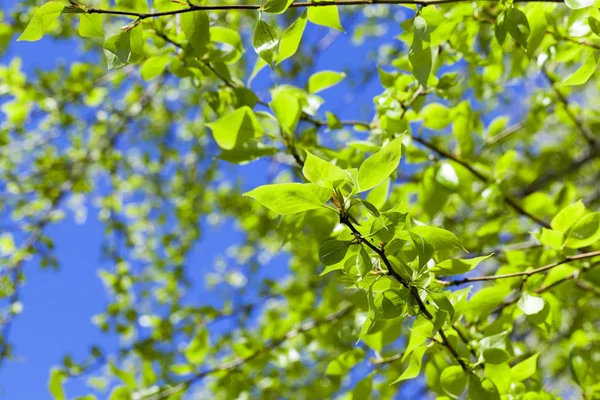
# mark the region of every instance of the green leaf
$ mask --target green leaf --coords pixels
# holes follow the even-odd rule
[[[0,255],[6,256],[10,256],[14,253],[16,249],[14,239],[12,234],[8,232],[3,232],[5,233],[0,234]]]
[[[107,59],[108,69],[112,69],[119,68],[125,65],[129,62],[131,54],[130,35],[130,31],[124,31],[119,34],[113,36],[107,39],[104,44],[104,52]]]
[[[338,8],[335,4],[330,6],[315,6],[307,8],[308,20],[314,24],[332,28],[342,32],[345,32],[340,22]]]
[[[249,139],[259,137],[263,135],[263,130],[251,108],[247,106],[243,106],[232,112],[211,123],[205,124],[210,128],[217,143],[220,147],[226,150],[230,150],[240,145]]]
[[[539,240],[542,245],[558,250],[560,249],[563,243],[563,239],[564,235],[562,232],[549,229],[542,227],[541,233],[539,236]]]
[[[443,105],[438,103],[430,103],[424,107],[422,111],[423,120],[423,125],[428,128],[438,130],[442,129],[448,126],[452,121],[449,109]]]
[[[372,266],[372,261],[368,253],[364,247],[361,247],[356,259],[356,266],[360,276],[364,278],[371,270],[373,265]]]
[[[532,377],[535,373],[537,369],[537,360],[540,353],[537,353],[532,356],[528,358],[517,364],[511,368],[511,376],[514,381],[523,381]]]
[[[113,374],[121,380],[128,388],[135,389],[137,385],[136,384],[135,378],[133,374],[124,370],[118,368],[114,363],[110,362],[109,365],[110,370],[112,374]]]
[[[438,307],[440,309],[446,312],[450,317],[450,319],[454,319],[455,311],[453,305],[445,294],[440,292],[429,292],[429,295],[433,301]]]
[[[200,10],[200,11],[189,12],[180,14],[180,19],[181,29],[185,35],[185,36],[192,47],[196,56],[201,58],[207,51],[207,45],[210,41],[210,23],[208,15],[205,11]]]
[[[454,365],[445,368],[442,372],[440,376],[440,384],[444,392],[449,396],[456,399],[460,396],[466,387],[467,383],[467,377],[465,373],[460,366]]]
[[[432,67],[432,55],[431,48],[427,46],[426,48],[416,47],[413,45],[409,51],[409,61],[411,65],[413,74],[420,84],[427,88],[428,81],[429,77]]]
[[[185,349],[184,354],[188,362],[192,364],[197,365],[201,364],[204,360],[208,352],[210,346],[210,342],[208,330],[203,328],[197,332],[192,340]]]
[[[290,5],[291,4],[292,4],[294,0],[267,0],[262,10],[265,12],[269,13],[280,14],[286,11]]]
[[[434,246],[437,251],[450,250],[457,248],[460,249],[464,249],[460,241],[454,233],[441,228],[426,226],[416,226],[410,231],[420,235],[428,242]]]
[[[402,135],[390,142],[384,147],[376,153],[372,155],[363,162],[359,169],[358,176],[359,192],[364,192],[377,186],[391,175],[397,169],[401,157]]]
[[[528,19],[530,27],[530,33],[527,45],[527,53],[530,58],[533,57],[540,44],[541,44],[546,34],[547,26],[547,22],[544,9],[542,4],[536,4],[528,13]]]
[[[584,216],[578,220],[570,229],[567,234],[564,246],[570,248],[580,248],[592,245],[593,244],[600,240],[600,212],[595,212]]]
[[[576,202],[564,208],[552,219],[551,224],[552,229],[559,231],[564,233],[584,215],[586,210],[585,206],[582,200]]]
[[[286,90],[274,90],[272,101],[269,104],[279,122],[286,132],[292,134],[295,130],[301,115],[301,107],[298,98]]]
[[[363,359],[364,354],[364,350],[356,348],[345,352],[330,361],[326,369],[325,374],[331,376],[343,376],[347,374],[351,369]]]
[[[534,296],[527,292],[523,292],[523,293],[519,300],[517,304],[519,308],[523,311],[524,314],[528,315],[532,315],[537,314],[543,310],[546,304],[545,300],[541,297],[538,296]]]
[[[122,386],[118,386],[114,388],[109,396],[109,400],[133,400],[132,392],[131,391],[128,387]]]
[[[594,17],[593,16],[589,16],[591,17],[588,17],[588,21],[590,28],[595,35],[600,36],[600,21]]]
[[[262,20],[258,20],[254,33],[253,40],[253,47],[259,57],[272,67],[276,56],[276,51],[279,40],[276,32],[269,24]]]
[[[415,247],[415,249],[419,258],[419,268],[424,267],[432,257],[435,250],[434,246],[426,240],[422,236],[418,234],[413,232],[409,232],[412,241]]]
[[[500,396],[497,389],[493,383],[488,379],[483,380],[476,375],[472,373],[469,380],[469,400],[500,400]]]
[[[569,86],[580,85],[584,84],[589,80],[596,70],[600,59],[600,52],[596,51],[589,54],[586,58],[583,64],[571,75],[564,80],[561,84],[563,86]]]
[[[170,57],[166,56],[152,56],[145,61],[140,68],[140,72],[143,79],[147,81],[155,78],[162,74],[165,70],[167,65],[170,61]]]
[[[348,250],[350,246],[350,241],[331,240],[326,242],[320,247],[319,252],[319,258],[322,263],[327,266],[333,265],[338,263],[344,259]]]
[[[502,11],[502,12],[498,14],[497,18],[495,23],[494,30],[495,37],[499,44],[502,46],[505,40],[507,31],[506,20],[506,11]]]
[[[51,368],[50,375],[48,385],[48,389],[52,395],[55,400],[66,400],[66,396],[63,387],[63,383],[68,376],[64,372],[57,368]]]
[[[277,64],[294,55],[298,50],[307,22],[307,12],[306,10],[284,31],[279,44],[279,52],[277,62]]]
[[[565,3],[569,8],[574,9],[581,9],[593,5],[595,0],[565,0]]]
[[[316,185],[326,188],[334,188],[346,179],[347,175],[342,169],[333,164],[318,157],[307,151],[307,156],[302,171],[305,178]]]
[[[51,30],[54,24],[58,19],[64,8],[64,6],[54,1],[49,1],[36,10],[31,20],[23,32],[16,41],[31,41],[31,42],[40,40],[44,34]]]
[[[428,347],[426,346],[421,346],[413,350],[410,356],[409,364],[402,374],[395,380],[391,383],[394,384],[406,380],[414,379],[420,374],[422,363],[423,356],[426,351]]]
[[[530,34],[530,30],[529,23],[526,16],[522,11],[515,7],[512,7],[507,10],[506,21],[506,26],[509,33],[521,46],[526,47],[528,39]]]
[[[116,5],[120,10],[138,12],[144,13],[149,11],[148,6],[147,0],[116,0]]]
[[[308,83],[308,93],[317,93],[321,91],[331,87],[335,85],[345,78],[346,74],[342,72],[328,71],[320,71],[310,76]]]
[[[89,38],[98,37],[104,38],[103,23],[103,19],[101,14],[81,14],[78,32],[79,32],[80,36]]]
[[[431,272],[448,276],[457,275],[463,274],[475,268],[478,264],[491,257],[494,254],[491,254],[487,256],[476,257],[469,259],[449,259],[441,262],[436,265],[430,269]]]
[[[320,187],[314,184],[287,183],[283,184],[275,184],[263,185],[243,195],[253,198],[267,208],[276,213],[283,215],[291,214],[321,208],[331,196],[331,190]]]

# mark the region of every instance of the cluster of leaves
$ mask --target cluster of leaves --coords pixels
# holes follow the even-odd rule
[[[0,47],[19,34],[20,41],[79,37],[89,59],[28,79],[18,58],[0,68],[3,123],[0,129],[0,166],[4,195],[0,201],[7,221],[22,224],[0,234],[1,294],[7,305],[2,319],[1,361],[13,355],[7,328],[23,309],[18,290],[26,279],[25,262],[36,255],[44,266],[60,266],[45,228],[71,214],[83,220],[92,202],[107,230],[103,250],[110,267],[99,272],[111,302],[93,321],[103,332],[120,337],[124,347],[115,355],[93,346],[88,359],[80,362],[68,357],[50,373],[49,391],[58,399],[66,398],[64,383],[86,376],[94,397],[176,399],[185,395],[221,398],[392,398],[400,390],[419,388],[445,399],[544,399],[600,396],[599,330],[600,258],[599,167],[598,116],[586,88],[598,84],[595,71],[600,60],[600,12],[591,0],[556,2],[514,2],[387,1],[388,5],[353,2],[299,2],[275,0],[254,4],[127,0],[107,1],[51,0],[34,9],[28,0],[15,6],[13,18],[0,16]],[[186,295],[194,290],[188,256],[201,236],[201,221],[216,224],[232,219],[244,232],[244,244],[229,250],[206,278],[210,290],[228,297],[221,307],[211,307]],[[344,16],[359,20],[343,26],[359,41],[376,35],[377,59],[347,60],[350,68],[363,61],[368,72],[358,80],[354,71],[314,70],[311,59],[318,55],[303,33],[321,26],[341,33]],[[368,120],[347,120],[325,108],[328,90],[352,91],[352,82],[371,79],[378,78],[382,90],[372,99],[357,98],[371,108]],[[244,183],[225,183],[233,163],[239,176],[263,172],[272,162],[277,173],[243,195]],[[270,70],[275,81],[266,101],[251,87],[255,76]],[[269,258],[284,252],[288,269],[285,279],[268,273]],[[380,32],[399,23],[402,29],[391,47]],[[225,317],[235,322],[232,329],[211,328]],[[104,56],[109,71],[97,61]]]

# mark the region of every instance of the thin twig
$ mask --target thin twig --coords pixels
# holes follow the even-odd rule
[[[560,265],[570,262],[600,256],[600,251],[594,251],[570,256],[566,256],[563,260],[535,269],[529,271],[525,271],[505,274],[485,276],[471,277],[458,280],[446,281],[442,284],[446,286],[456,286],[471,282],[484,281],[488,281],[518,277],[529,277],[535,274],[547,271]]]

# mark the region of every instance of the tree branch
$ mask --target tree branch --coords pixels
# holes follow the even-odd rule
[[[303,323],[297,328],[291,330],[279,338],[269,342],[259,349],[245,357],[239,357],[210,369],[206,370],[195,375],[191,378],[175,386],[164,389],[147,397],[148,400],[158,400],[165,399],[188,388],[193,384],[203,379],[208,376],[221,372],[234,370],[248,362],[279,347],[286,342],[317,327],[327,323],[334,322],[340,319],[349,313],[354,309],[354,305],[346,305],[339,310],[319,320],[314,320]]]
[[[584,253],[571,256],[566,256],[563,260],[535,269],[529,271],[525,271],[506,274],[474,277],[471,277],[458,280],[446,281],[441,281],[444,286],[456,286],[471,282],[484,281],[488,281],[518,277],[529,277],[535,274],[547,271],[560,265],[570,262],[600,256],[600,251],[595,251],[593,252]]]
[[[150,18],[155,18],[180,14],[197,11],[214,11],[237,10],[261,10],[263,5],[257,4],[218,4],[216,5],[192,5],[181,9],[159,12],[151,12],[147,13],[96,8],[82,8],[89,14],[99,14],[114,15],[128,17],[133,17],[142,20]],[[473,0],[337,0],[333,1],[313,2],[308,1],[294,2],[288,8],[322,7],[335,6],[372,5],[378,4],[399,5],[418,5],[423,7],[431,5],[439,5],[468,2],[472,2]],[[565,0],[515,0],[514,3],[534,3],[538,2],[547,3],[563,3]],[[498,0],[475,0],[479,2],[495,2]],[[80,9],[85,6],[79,6],[78,9]]]

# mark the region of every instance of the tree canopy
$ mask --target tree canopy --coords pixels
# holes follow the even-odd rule
[[[0,64],[0,158],[2,229],[0,234],[1,364],[5,370],[20,351],[12,346],[11,328],[27,308],[20,295],[35,260],[43,267],[60,268],[49,226],[95,213],[106,229],[101,245],[106,265],[97,272],[107,292],[107,307],[91,321],[105,334],[120,339],[118,352],[92,346],[87,357],[64,356],[49,373],[48,389],[55,399],[318,398],[361,399],[369,398],[510,399],[600,398],[600,186],[600,113],[596,104],[600,78],[595,72],[600,61],[600,0],[461,0],[206,1],[186,0],[25,0],[0,13],[0,52],[40,40],[70,46],[73,56],[53,69],[29,73],[17,55]],[[213,262],[190,263],[193,252],[222,228],[243,237]],[[74,379],[86,383],[86,392],[69,390]],[[342,50],[330,45],[341,36],[351,38]],[[348,116],[349,101],[361,110]],[[327,67],[334,57],[343,68]]]

